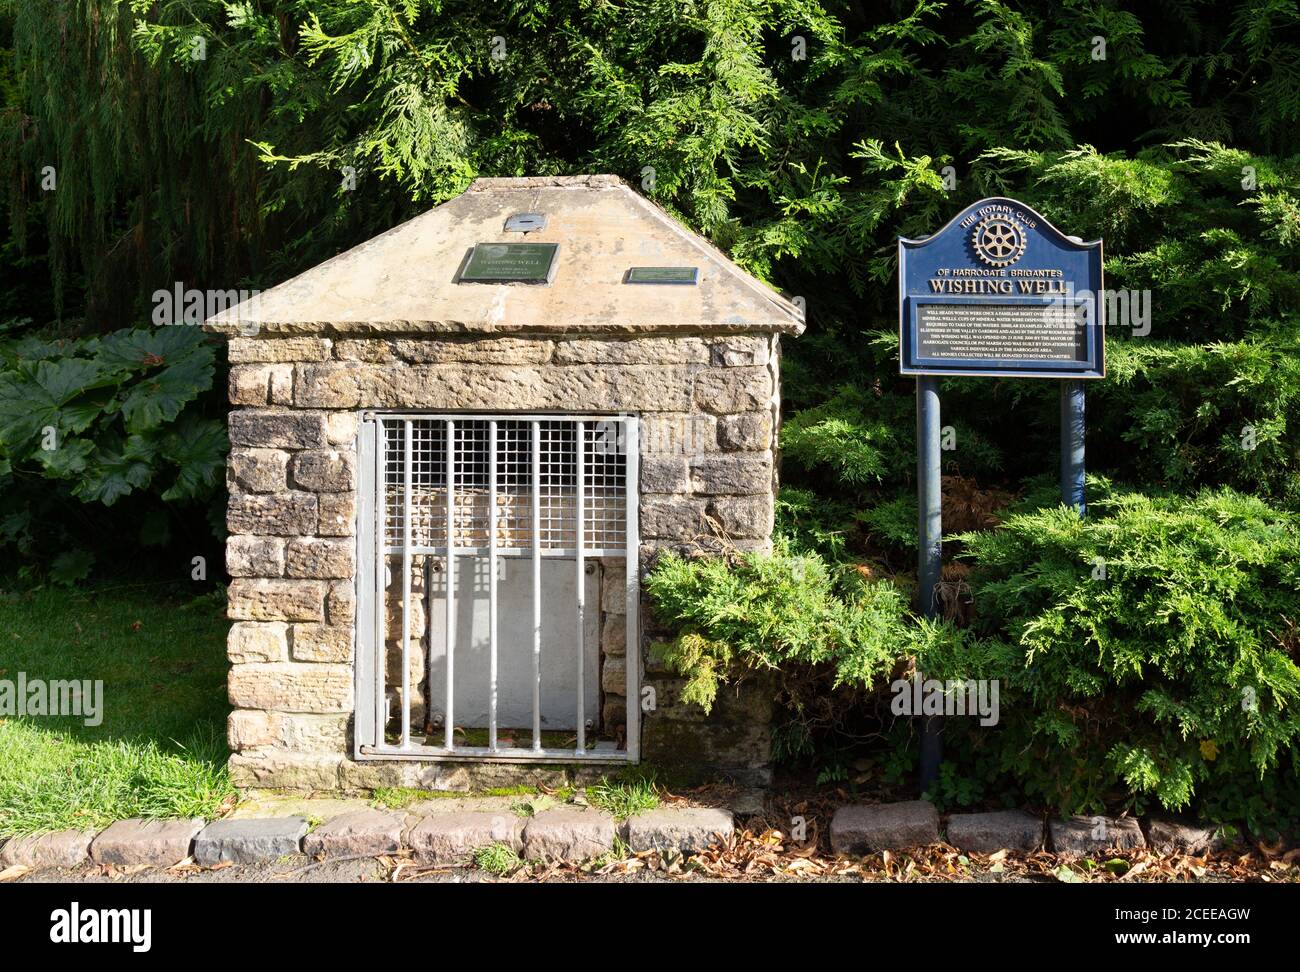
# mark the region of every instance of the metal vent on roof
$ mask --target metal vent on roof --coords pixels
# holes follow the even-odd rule
[[[547,220],[546,213],[518,213],[508,217],[504,227],[506,231],[527,232],[539,231],[545,228]]]

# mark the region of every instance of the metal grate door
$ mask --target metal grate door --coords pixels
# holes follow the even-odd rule
[[[356,755],[360,758],[635,761],[638,756],[638,652],[637,419],[630,416],[389,414],[366,412],[361,421],[358,551]],[[614,739],[599,720],[601,611],[602,602],[621,597],[625,615],[625,733]]]

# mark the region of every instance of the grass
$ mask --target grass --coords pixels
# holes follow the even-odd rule
[[[94,828],[125,817],[214,816],[234,793],[225,768],[226,679],[224,597],[208,596],[195,599],[164,588],[143,586],[82,591],[48,588],[20,594],[0,590],[0,679],[16,682],[20,671],[31,679],[103,680],[102,723],[88,727],[80,717],[0,717],[0,837],[79,827]]]
[[[521,866],[522,862],[516,852],[508,845],[498,842],[476,850],[473,854],[473,859],[475,866],[484,871],[499,876],[506,876]]]
[[[624,819],[659,807],[660,800],[653,776],[621,780],[603,780],[587,788],[586,797],[591,804],[609,813],[617,819]]]

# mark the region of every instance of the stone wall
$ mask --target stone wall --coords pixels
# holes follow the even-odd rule
[[[775,482],[777,338],[765,335],[580,338],[522,337],[231,337],[228,530],[230,701],[231,772],[239,786],[339,790],[400,785],[455,789],[492,782],[541,780],[558,770],[531,766],[351,760],[353,689],[358,411],[364,409],[633,412],[641,416],[641,569],[666,548],[690,554],[770,546]],[[642,683],[654,687],[658,707],[642,716],[643,759],[762,784],[768,778],[770,695],[752,687],[722,700],[711,718],[677,704],[680,682],[650,665]],[[622,680],[629,657],[646,666],[648,641],[656,634],[648,606],[642,603],[643,643],[638,654],[624,651],[621,589],[601,599],[605,722],[625,714]]]

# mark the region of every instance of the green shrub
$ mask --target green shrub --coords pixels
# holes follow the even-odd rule
[[[1114,492],[1093,499],[1086,520],[1061,507],[1010,516],[997,530],[965,535],[978,627],[933,640],[921,648],[921,667],[938,677],[996,677],[1002,667],[1002,726],[995,732],[1003,766],[1029,794],[1069,812],[1095,812],[1121,804],[1140,810],[1152,801],[1176,811],[1200,801],[1201,811],[1261,823],[1271,811],[1251,797],[1295,785],[1296,750],[1300,735],[1300,670],[1294,660],[1300,639],[1300,517],[1226,490],[1184,498]]]
[[[1188,491],[1205,486],[1226,486],[1274,499],[1295,510],[1300,506],[1300,353],[1300,334],[1196,346],[1130,341],[1113,342],[1109,350],[1110,379],[1097,388],[1097,425],[1133,447],[1125,450],[1125,473],[1165,488]]]
[[[833,673],[833,686],[871,687],[891,672],[909,643],[905,597],[892,582],[866,580],[851,567],[833,567],[814,554],[793,554],[783,545],[772,555],[751,553],[722,558],[686,559],[666,553],[645,582],[657,615],[677,631],[675,639],[653,649],[673,670],[687,677],[682,699],[710,711],[719,685],[738,673],[769,671],[787,673],[802,667],[827,666]]]

